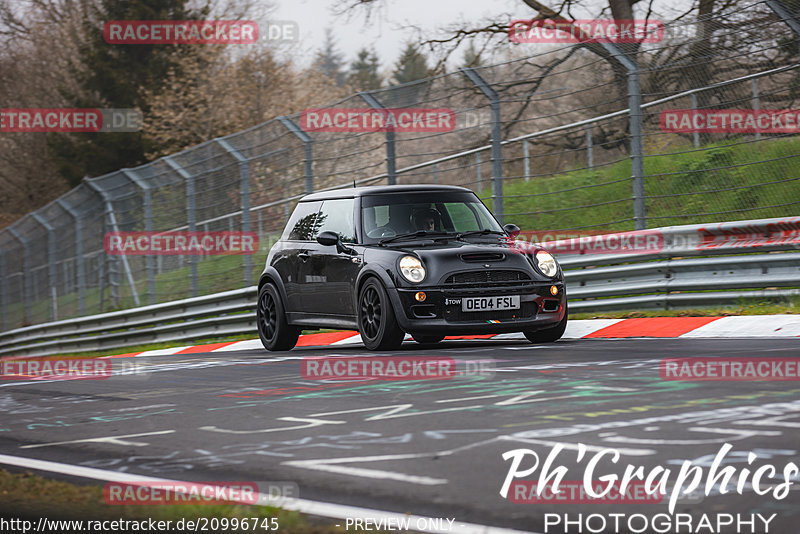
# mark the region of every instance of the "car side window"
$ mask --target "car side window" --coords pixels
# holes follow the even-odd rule
[[[318,232],[320,222],[318,216],[318,214],[321,202],[301,202],[297,205],[288,222],[282,238],[283,240],[298,241],[312,241]]]
[[[354,199],[345,199],[325,200],[318,215],[318,231],[314,234],[314,238],[318,232],[331,231],[339,235],[343,243],[355,243],[355,229],[353,213],[354,211]]]

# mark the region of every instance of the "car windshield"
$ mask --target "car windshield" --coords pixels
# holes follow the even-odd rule
[[[461,234],[475,232],[470,235],[478,238],[504,232],[486,207],[471,191],[423,191],[415,193],[394,193],[366,196],[362,198],[362,228],[365,242],[370,244],[381,243],[400,242],[411,239],[457,237]]]

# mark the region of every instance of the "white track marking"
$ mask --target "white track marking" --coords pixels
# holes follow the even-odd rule
[[[800,315],[772,315],[770,316],[737,316],[723,317],[693,330],[679,337],[683,338],[731,338],[754,337],[800,337]]]
[[[151,356],[172,355],[186,349],[192,348],[192,346],[184,346],[180,347],[176,347],[161,349],[157,349],[153,350],[145,351],[137,355],[137,357],[147,356]]]
[[[127,473],[103,470],[34,459],[0,454],[0,464],[10,465],[24,468],[109,482],[128,483],[178,483],[182,481],[149,477]],[[388,519],[395,521],[410,519],[414,525],[418,519],[425,519],[424,516],[411,515],[352,506],[301,499],[286,499],[279,505],[283,510],[294,511],[316,516],[338,519]],[[418,531],[436,534],[458,532],[466,534],[535,534],[541,534],[531,531],[522,531],[469,523],[455,522],[453,530],[428,529]],[[259,494],[259,499],[271,500],[270,496]]]
[[[582,338],[599,330],[623,321],[625,319],[593,319],[589,320],[578,320],[568,321],[566,329],[563,338]]]
[[[249,350],[260,349],[265,350],[262,343],[261,343],[260,339],[253,339],[249,340],[234,342],[233,344],[218,348],[210,352],[225,352],[232,351]]]
[[[331,344],[332,346],[341,345],[362,344],[363,342],[360,334],[355,334],[347,338],[337,341]]]
[[[448,483],[447,479],[436,478],[414,475],[391,471],[355,467],[348,465],[337,465],[364,462],[372,462],[393,460],[416,459],[436,456],[434,453],[414,453],[406,454],[327,459],[296,460],[282,462],[283,465],[352,476],[379,479],[386,479],[422,485],[439,485]]]
[[[96,442],[94,443],[108,443],[117,445],[132,446],[146,446],[150,443],[130,441],[126,441],[127,438],[175,433],[175,429],[162,431],[126,435],[82,439],[38,444],[19,446],[23,449],[37,448],[68,444]]]

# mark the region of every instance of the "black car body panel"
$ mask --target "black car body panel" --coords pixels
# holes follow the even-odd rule
[[[358,328],[358,291],[370,277],[378,279],[386,290],[400,328],[413,335],[463,335],[529,331],[550,328],[564,320],[566,312],[565,288],[561,269],[552,277],[546,276],[535,267],[533,256],[539,249],[520,250],[507,235],[485,235],[459,238],[453,235],[411,237],[381,244],[377,238],[367,237],[362,216],[362,200],[373,195],[424,195],[434,207],[438,198],[451,194],[475,196],[472,192],[461,187],[417,185],[357,188],[317,193],[304,197],[298,204],[298,214],[312,211],[317,204],[336,201],[346,208],[352,201],[354,232],[342,246],[326,246],[310,239],[311,233],[293,241],[290,226],[293,219],[300,228],[304,219],[294,214],[282,238],[271,249],[259,285],[274,282],[284,300],[288,324],[308,328]],[[462,299],[469,298],[519,296],[519,307],[514,309],[471,311],[462,311]],[[406,256],[416,257],[426,270],[425,279],[415,284],[400,274],[399,261]],[[312,225],[317,231],[325,227],[322,207]],[[420,303],[414,296],[419,292],[425,292],[425,300]],[[342,213],[330,211],[331,218],[341,217]],[[554,285],[557,295],[550,294]]]

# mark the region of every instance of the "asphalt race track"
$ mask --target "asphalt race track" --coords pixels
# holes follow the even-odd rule
[[[371,355],[357,347],[302,348],[277,356],[261,350],[112,359],[118,372],[106,380],[5,380],[0,385],[0,453],[110,471],[188,481],[290,481],[297,484],[302,499],[439,518],[455,518],[452,531],[467,531],[466,523],[535,532],[565,532],[564,526],[545,525],[545,514],[643,514],[649,517],[667,512],[667,503],[515,503],[499,495],[512,461],[502,459],[506,450],[527,449],[537,452],[542,464],[555,445],[563,445],[555,463],[569,468],[564,480],[580,480],[593,453],[614,448],[622,454],[616,465],[606,455],[597,465],[595,474],[622,473],[624,465],[643,466],[645,474],[657,466],[677,472],[685,459],[706,469],[725,442],[733,446],[723,463],[742,473],[770,462],[780,474],[800,449],[800,385],[797,381],[693,382],[662,379],[658,368],[662,359],[673,357],[797,357],[800,353],[798,339],[581,339],[536,346],[520,341],[449,341],[430,347],[407,341],[399,351]],[[464,374],[437,380],[319,381],[301,377],[301,359],[320,356],[423,357],[453,358]],[[674,510],[698,518],[704,513],[777,514],[767,530],[759,521],[752,529],[734,525],[721,531],[796,533],[800,514],[800,491],[790,491],[784,499],[756,494],[748,483],[741,493],[682,496]],[[578,444],[585,445],[586,456],[579,461]],[[759,456],[751,465],[747,462],[750,451]]]

